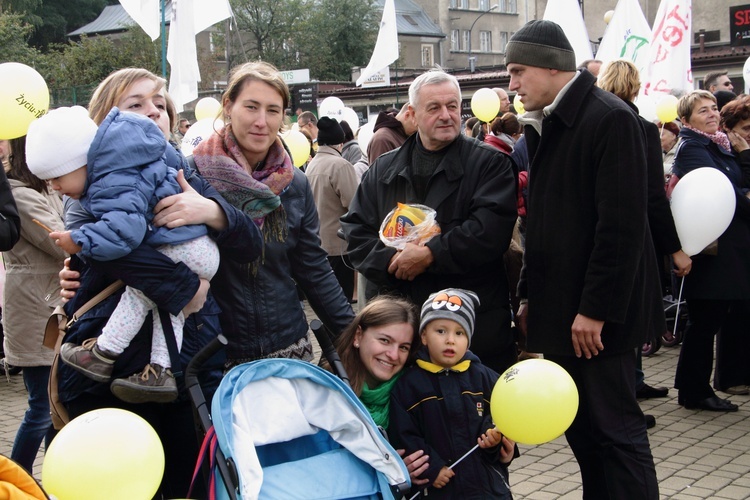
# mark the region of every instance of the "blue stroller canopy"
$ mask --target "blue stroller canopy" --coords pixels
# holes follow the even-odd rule
[[[212,414],[219,446],[227,459],[234,460],[239,480],[238,497],[243,499],[384,498],[394,498],[391,487],[409,488],[408,472],[402,460],[380,432],[366,409],[348,385],[332,374],[310,363],[286,359],[267,359],[239,365],[229,371],[223,379],[213,399]],[[219,498],[227,498],[221,478],[217,477]]]

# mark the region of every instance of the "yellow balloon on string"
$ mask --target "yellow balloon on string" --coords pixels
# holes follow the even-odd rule
[[[497,115],[500,109],[500,101],[499,96],[491,89],[487,88],[483,88],[476,91],[472,97],[471,102],[471,108],[472,112],[477,118],[483,122],[491,122]]]
[[[0,112],[0,139],[4,140],[17,138],[26,135],[30,123],[47,112],[50,98],[48,86],[42,76],[34,69],[26,65],[14,62],[0,64]]]
[[[291,154],[294,166],[300,167],[306,163],[310,155],[310,143],[305,135],[297,130],[289,130],[281,135]]]
[[[513,103],[514,108],[519,115],[525,113],[525,109],[519,95],[517,93],[514,98]]]

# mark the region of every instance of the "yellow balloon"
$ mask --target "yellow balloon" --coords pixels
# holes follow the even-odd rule
[[[663,123],[667,123],[673,121],[677,118],[678,114],[677,110],[678,100],[674,95],[667,95],[662,98],[656,106],[656,114],[659,120]]]
[[[305,135],[301,132],[297,130],[290,130],[282,134],[282,138],[289,149],[294,166],[299,168],[306,163],[310,155],[310,143]]]
[[[564,433],[573,421],[578,409],[578,391],[572,378],[561,366],[548,360],[540,359],[531,359],[517,363],[504,372],[497,381],[491,396],[491,413],[497,429],[509,438],[519,443],[531,445],[541,444],[555,439]]]
[[[70,421],[55,437],[47,450],[42,467],[42,483],[46,491],[60,500],[147,500],[152,498],[158,489],[164,472],[165,460],[162,443],[153,428],[141,417],[131,412],[113,408],[105,408],[86,413]]]
[[[34,69],[26,65],[14,62],[0,64],[0,112],[0,140],[17,138],[26,135],[29,126],[32,121],[42,116],[48,110],[50,97],[48,87],[42,76]]]
[[[483,88],[476,91],[472,97],[471,102],[471,108],[472,112],[477,118],[483,122],[491,122],[497,115],[500,109],[500,101],[499,96],[491,89],[487,88]]]
[[[219,101],[212,97],[206,97],[199,100],[196,105],[194,112],[197,121],[205,118],[216,119],[219,115],[221,109],[221,105]]]
[[[525,113],[525,109],[523,104],[521,101],[520,97],[517,93],[514,98],[513,103],[514,108],[519,115]]]

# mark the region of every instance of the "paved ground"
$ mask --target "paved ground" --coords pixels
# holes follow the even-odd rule
[[[655,459],[662,498],[689,499],[703,498],[730,499],[750,499],[750,396],[733,396],[732,401],[741,405],[739,412],[727,414],[686,410],[676,404],[676,391],[672,390],[668,398],[642,401],[643,410],[656,416],[657,426],[649,431],[653,454]],[[521,457],[511,465],[512,491],[516,499],[576,499],[581,497],[580,478],[576,462],[563,438],[550,443],[533,447],[521,446]],[[0,400],[2,404],[0,414],[0,453],[9,455],[18,424],[26,407],[22,377],[14,375],[9,382],[4,377],[0,378]],[[654,355],[644,359],[644,369],[649,384],[671,386],[680,347],[663,348]],[[44,456],[40,452],[33,472],[38,479],[41,475],[41,464]]]

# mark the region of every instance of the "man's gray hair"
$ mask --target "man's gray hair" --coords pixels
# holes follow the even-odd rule
[[[440,68],[437,68],[424,73],[416,78],[411,84],[408,92],[409,98],[409,102],[415,109],[418,105],[419,98],[418,96],[423,86],[428,85],[442,84],[443,83],[448,82],[452,83],[455,87],[460,99],[461,93],[460,86],[455,76],[447,73]]]

